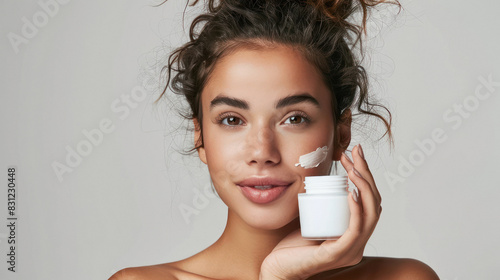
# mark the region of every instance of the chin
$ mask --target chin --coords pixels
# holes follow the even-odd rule
[[[256,205],[250,202],[240,204],[238,209],[234,209],[235,211],[242,220],[252,228],[264,230],[277,230],[287,225],[298,217],[298,203],[294,201],[277,201],[275,202],[281,202],[271,205]]]
[[[249,226],[256,229],[265,230],[277,230],[283,228],[299,216],[297,212],[296,215],[276,217],[257,216],[247,217],[242,217]]]

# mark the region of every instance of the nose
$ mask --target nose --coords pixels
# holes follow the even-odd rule
[[[275,134],[275,132],[269,127],[260,127],[254,129],[250,131],[248,136],[246,140],[246,146],[248,150],[247,157],[247,163],[250,165],[254,165],[260,167],[264,167],[273,166],[281,162],[281,157],[280,152]]]

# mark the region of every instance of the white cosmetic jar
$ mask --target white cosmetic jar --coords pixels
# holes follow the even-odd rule
[[[348,202],[348,177],[340,175],[334,175],[330,176],[315,176],[305,177],[305,187],[306,193],[298,193],[298,199],[301,233],[304,238],[309,239],[319,240],[338,239],[345,232],[349,225],[350,213]]]

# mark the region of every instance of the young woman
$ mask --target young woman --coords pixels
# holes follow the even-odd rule
[[[351,159],[344,152],[350,144],[352,113],[373,115],[383,121],[390,138],[390,121],[373,110],[377,105],[370,103],[367,88],[367,77],[353,51],[357,45],[365,24],[367,8],[378,3],[370,1],[321,1],[223,0],[217,3],[209,0],[207,13],[196,18],[191,27],[191,40],[172,54],[167,69],[173,92],[184,95],[190,106],[195,129],[195,147],[201,160],[207,164],[216,192],[228,207],[227,225],[221,237],[212,245],[194,256],[172,263],[124,269],[112,276],[112,280],[135,279],[439,279],[433,270],[417,260],[363,257],[364,248],[376,225],[381,213],[381,198],[360,145],[353,146]],[[348,195],[351,217],[348,229],[339,240],[315,241],[303,239],[300,234],[297,194],[304,191],[304,176],[329,175],[333,161],[340,161],[357,190]],[[328,151],[327,159],[314,168],[305,168],[296,165],[300,156],[326,146]],[[346,20],[358,7],[362,10],[363,21],[359,26]],[[177,73],[171,79],[172,70]]]

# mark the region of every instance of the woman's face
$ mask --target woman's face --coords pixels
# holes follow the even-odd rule
[[[216,190],[228,207],[250,226],[265,229],[275,229],[283,227],[298,216],[297,194],[303,191],[304,176],[328,174],[332,163],[334,128],[329,91],[322,80],[318,70],[297,51],[284,46],[257,50],[240,49],[220,59],[217,63],[202,93],[203,127],[204,148],[198,150],[200,157],[207,165]],[[305,169],[295,165],[301,156],[324,146],[328,147],[328,158],[316,168]]]

